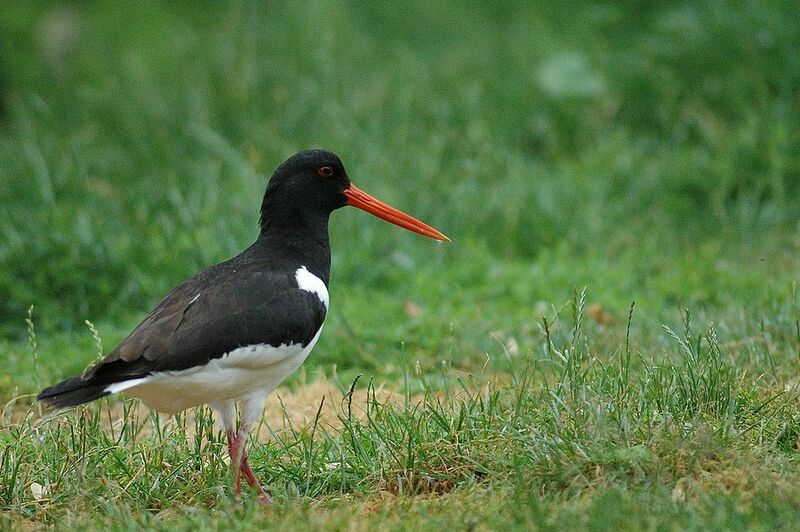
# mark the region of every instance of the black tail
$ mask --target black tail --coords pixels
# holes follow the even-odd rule
[[[70,407],[85,403],[101,398],[110,394],[106,389],[109,385],[108,383],[99,384],[83,378],[82,375],[74,378],[63,381],[57,384],[44,389],[38,394],[37,399],[54,408],[63,408]]]

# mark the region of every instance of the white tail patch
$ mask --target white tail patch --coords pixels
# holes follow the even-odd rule
[[[327,311],[329,304],[329,294],[325,283],[318,277],[309,271],[305,266],[302,266],[296,270],[296,281],[300,289],[317,294],[320,300],[325,306]]]
[[[136,386],[145,382],[151,378],[149,377],[140,378],[134,379],[114,383],[106,387],[105,391],[111,394],[117,393]]]

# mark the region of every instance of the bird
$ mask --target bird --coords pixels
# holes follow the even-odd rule
[[[242,475],[264,505],[272,502],[251,468],[248,457],[247,441],[252,425],[262,416],[266,396],[304,362],[320,337],[328,311],[331,256],[328,226],[333,211],[346,206],[356,207],[410,231],[444,242],[451,241],[443,233],[367,194],[352,183],[339,157],[329,150],[313,149],[299,152],[278,166],[269,180],[260,209],[260,231],[255,242],[235,257],[213,266],[178,284],[111,352],[80,375],[43,389],[36,398],[52,408],[68,408],[120,392],[141,400],[148,408],[171,415],[195,406],[208,405],[225,430],[231,462],[236,501],[240,501]]]

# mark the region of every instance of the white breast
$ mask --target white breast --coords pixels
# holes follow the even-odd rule
[[[305,348],[299,344],[281,345],[277,347],[262,344],[240,347],[202,366],[179,371],[160,372],[147,377],[113,384],[105,389],[111,393],[123,391],[139,399],[152,409],[171,414],[202,404],[239,398],[254,388],[264,388],[268,394],[302,364],[318,340],[322,331],[322,326]],[[309,273],[315,279],[324,285],[321,280]],[[327,289],[324,294],[327,300]]]

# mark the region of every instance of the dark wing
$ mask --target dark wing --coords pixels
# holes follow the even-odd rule
[[[247,268],[237,269],[223,263],[180,284],[108,355],[84,374],[42,391],[39,398],[58,406],[69,406],[50,398],[78,387],[102,392],[109,384],[146,376],[155,372],[182,370],[202,365],[241,346],[260,344],[276,345],[296,343],[308,344],[322,325],[327,310],[316,294],[299,289],[294,276],[286,273],[251,271]],[[81,401],[91,400],[106,394],[100,393]]]
[[[114,375],[113,382],[144,376],[152,372],[181,370],[201,365],[238,347],[263,343],[275,346],[293,343],[308,344],[321,326],[327,310],[316,295],[299,289],[293,275],[267,272],[242,272],[228,276],[202,288],[188,281],[175,289],[115,350],[87,373],[87,377]]]

